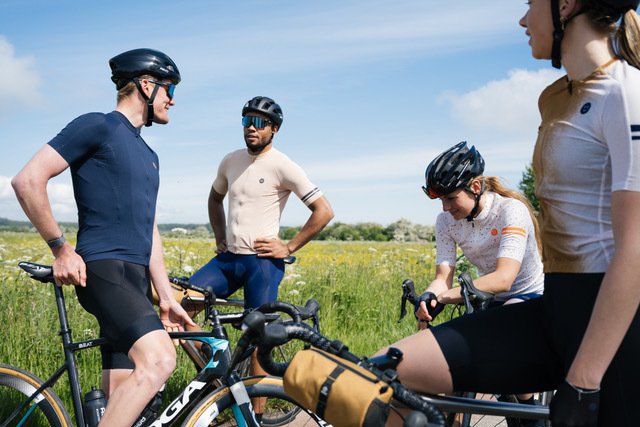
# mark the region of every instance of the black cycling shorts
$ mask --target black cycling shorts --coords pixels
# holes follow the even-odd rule
[[[133,369],[134,365],[127,355],[133,344],[141,337],[152,331],[164,329],[149,297],[150,291],[149,269],[145,266],[118,260],[99,260],[87,263],[87,287],[75,287],[78,299],[83,308],[92,314],[97,318],[100,328],[100,335],[108,339],[110,344],[101,347],[103,369]]]
[[[604,274],[576,274],[554,273],[545,275],[545,291],[542,297],[516,304],[508,305],[452,320],[432,329],[449,365],[455,390],[515,394],[556,389],[566,375],[585,332],[602,279]],[[640,371],[637,367],[640,356],[640,312],[635,317],[620,348],[605,375],[601,387],[601,405],[598,426],[637,426],[637,414],[633,404],[640,379]]]

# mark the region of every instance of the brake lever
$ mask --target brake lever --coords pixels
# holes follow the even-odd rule
[[[402,284],[403,292],[401,302],[400,315],[398,323],[400,323],[407,313],[406,307],[407,299],[413,305],[417,299],[417,296],[415,292],[415,288],[414,284],[411,279],[406,279]]]

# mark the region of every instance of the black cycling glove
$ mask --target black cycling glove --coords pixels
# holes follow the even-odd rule
[[[421,301],[425,301],[426,303],[427,309],[429,313],[433,320],[443,309],[446,305],[437,302],[437,297],[434,293],[429,291],[425,291],[414,305],[414,314],[419,310]],[[437,303],[435,307],[431,307],[431,301],[436,300]]]
[[[600,395],[600,389],[589,390],[577,387],[565,380],[558,388],[550,404],[550,418],[551,422],[554,427],[593,427],[597,426]]]

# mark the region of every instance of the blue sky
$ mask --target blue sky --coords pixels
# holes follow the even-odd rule
[[[144,138],[160,156],[161,185],[157,215],[159,222],[207,223],[206,199],[219,162],[226,153],[244,146],[239,116],[243,103],[254,95],[269,95],[282,105],[285,120],[274,145],[302,166],[333,204],[337,222],[375,222],[386,225],[403,217],[419,224],[434,224],[441,203],[426,199],[421,190],[426,166],[435,155],[462,139],[474,144],[487,160],[486,174],[501,176],[509,186],[516,187],[526,165],[530,162],[538,124],[537,97],[543,87],[560,76],[547,61],[533,61],[523,29],[517,23],[527,8],[524,1],[487,0],[337,1],[225,1],[219,0],[163,1],[2,0],[0,10],[0,217],[25,220],[9,182],[31,156],[76,116],[91,111],[111,111],[115,106],[115,88],[109,78],[108,59],[131,48],[150,47],[166,52],[178,65],[184,81],[178,86],[170,124],[143,129]],[[77,219],[68,171],[51,181],[49,189],[55,216],[60,220]],[[282,225],[302,225],[310,212],[292,195],[283,216]]]

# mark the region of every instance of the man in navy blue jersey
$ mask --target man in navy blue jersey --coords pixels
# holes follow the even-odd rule
[[[109,345],[102,348],[103,388],[108,397],[108,405],[100,425],[117,426],[131,426],[147,404],[165,382],[175,367],[176,353],[167,331],[181,331],[185,324],[193,325],[192,320],[172,296],[165,268],[162,245],[155,218],[159,176],[158,156],[142,139],[140,132],[143,125],[169,123],[169,110],[175,103],[173,99],[174,90],[181,78],[176,64],[164,53],[150,49],[135,49],[116,56],[109,61],[113,80],[118,91],[116,110],[109,113],[88,113],[75,119],[37,153],[15,177],[12,184],[22,208],[51,249],[55,258],[53,265],[56,284],[74,284],[80,304],[97,318],[103,336],[109,340]],[[46,187],[49,180],[61,173],[70,167],[78,213],[79,230],[75,249],[68,243],[52,213]],[[160,317],[155,311],[149,298],[151,282],[159,297]]]

